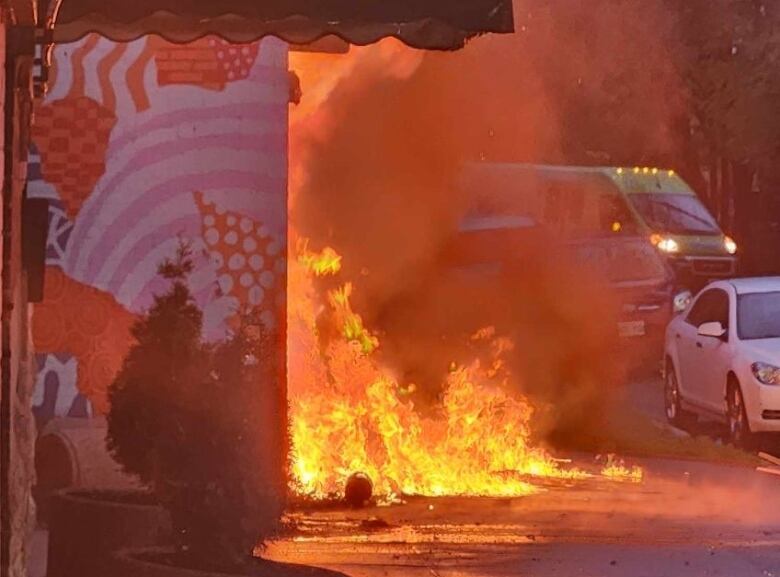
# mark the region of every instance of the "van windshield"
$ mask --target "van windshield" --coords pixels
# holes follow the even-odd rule
[[[652,193],[627,194],[633,205],[650,228],[657,233],[688,235],[702,234],[709,235],[720,234],[720,230],[715,220],[697,197],[689,194]]]

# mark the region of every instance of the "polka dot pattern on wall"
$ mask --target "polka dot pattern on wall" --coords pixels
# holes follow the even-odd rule
[[[248,77],[258,55],[259,46],[257,43],[244,45],[234,45],[220,38],[210,38],[208,41],[225,76],[228,81],[242,80]]]
[[[285,276],[286,265],[282,242],[269,233],[269,229],[245,215],[229,211],[204,197],[203,193],[195,192],[195,198],[202,220],[202,236],[216,270],[220,290],[224,295],[236,297],[241,305],[247,305],[258,308],[264,322],[274,325],[283,311],[286,281]]]

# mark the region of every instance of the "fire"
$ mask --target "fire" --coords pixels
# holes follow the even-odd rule
[[[319,277],[335,277],[340,270],[338,254],[330,248],[320,253],[311,253],[304,242],[290,272],[290,394],[293,444],[292,490],[317,499],[340,494],[349,475],[359,471],[371,477],[376,495],[457,495],[512,496],[529,494],[535,490],[528,478],[539,476],[566,478],[586,476],[575,470],[565,470],[548,454],[529,445],[532,408],[527,401],[509,390],[510,375],[501,358],[513,346],[510,340],[497,338],[492,328],[481,331],[472,339],[491,342],[492,360],[475,360],[467,366],[451,366],[446,374],[440,406],[432,413],[423,415],[409,398],[414,391],[413,384],[401,384],[378,360],[379,339],[368,330],[349,304],[354,285],[347,282],[329,290],[323,299],[315,289],[314,280]]]
[[[382,364],[380,339],[351,307],[351,297],[357,286],[342,278],[342,258],[333,248],[312,252],[306,242],[299,242],[289,261],[288,350],[289,395],[292,445],[290,487],[297,494],[317,499],[342,495],[348,477],[361,472],[372,479],[375,494],[390,499],[402,495],[441,496],[445,495],[516,496],[534,493],[534,477],[581,478],[592,475],[566,466],[541,449],[532,446],[530,426],[533,409],[526,399],[518,395],[514,380],[504,360],[515,344],[488,327],[471,337],[474,343],[490,350],[469,363],[442,368],[442,393],[436,408],[414,406],[416,384],[401,382],[392,369]],[[327,143],[335,122],[328,104],[340,92],[356,89],[350,78],[408,78],[421,64],[424,54],[406,49],[396,41],[389,40],[373,46],[352,50],[346,55],[291,54],[290,66],[300,78],[303,95],[302,103],[290,108],[290,205],[293,213],[301,201],[299,192],[310,177],[309,168],[312,143]],[[605,478],[621,478],[613,468],[604,468]]]
[[[606,464],[602,470],[600,475],[614,480],[623,481],[640,482],[643,480],[644,472],[642,468],[638,466],[627,467],[624,462],[613,455],[608,455]]]

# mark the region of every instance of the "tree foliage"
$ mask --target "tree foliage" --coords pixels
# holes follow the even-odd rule
[[[780,150],[780,108],[777,104],[780,96],[780,8],[776,3],[751,0],[691,0],[675,3],[679,14],[679,35],[682,47],[682,70],[690,90],[691,113],[702,133],[705,142],[716,152],[736,161],[762,166],[775,161]]]
[[[213,345],[201,341],[202,315],[185,283],[192,266],[188,247],[181,246],[175,260],[163,262],[159,273],[172,282],[168,291],[156,297],[150,311],[132,328],[136,341],[109,392],[111,406],[108,418],[108,447],[122,467],[152,488],[171,515],[180,551],[200,567],[219,569],[234,567],[250,559],[255,546],[274,531],[283,503],[278,483],[283,471],[272,412],[275,400],[272,384],[277,375],[274,362],[276,348],[265,328],[249,314],[243,315],[241,324],[226,341]]]
[[[780,95],[780,4],[760,0],[597,0],[551,3],[541,0],[518,1],[520,33],[527,35],[528,57],[537,60],[537,70],[552,98],[552,108],[560,111],[568,161],[586,162],[590,157],[620,164],[655,159],[673,161],[692,152],[718,153],[734,161],[765,167],[776,161],[780,148],[780,107],[776,106]]]

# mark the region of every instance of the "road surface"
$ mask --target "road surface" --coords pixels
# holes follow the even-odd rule
[[[281,560],[319,565],[357,577],[396,576],[484,577],[493,576],[554,577],[575,576],[610,577],[780,577],[780,479],[762,475],[750,469],[687,462],[654,460],[642,462],[647,476],[641,484],[598,479],[567,484],[549,484],[539,494],[515,499],[416,499],[399,506],[371,508],[357,511],[336,509],[292,513],[291,521],[297,528],[295,535],[270,545],[266,556]]]

